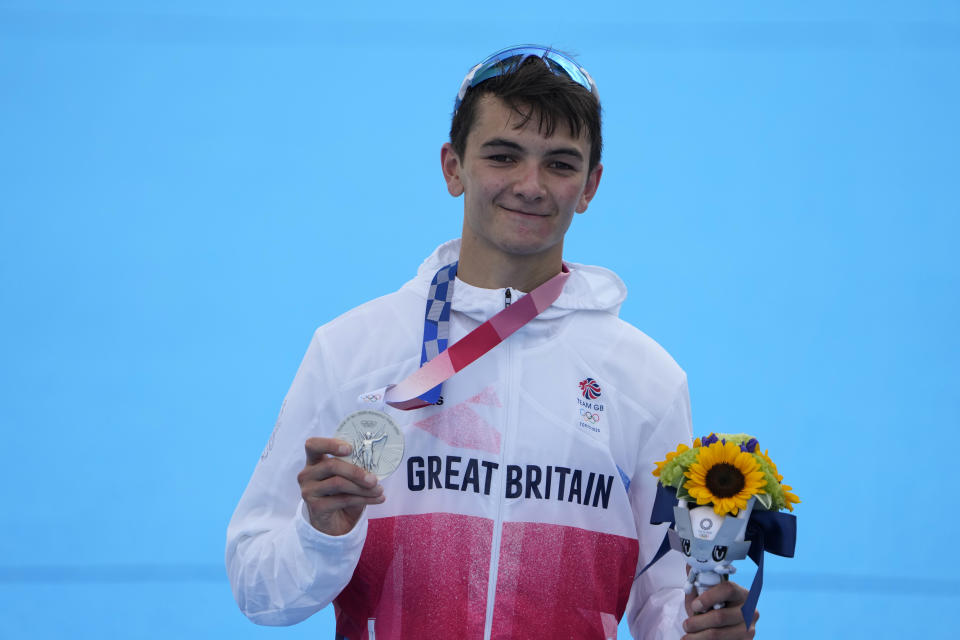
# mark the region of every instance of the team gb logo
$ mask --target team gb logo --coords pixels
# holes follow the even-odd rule
[[[589,377],[579,382],[579,387],[584,398],[590,400],[595,400],[601,396],[601,388],[597,381]]]

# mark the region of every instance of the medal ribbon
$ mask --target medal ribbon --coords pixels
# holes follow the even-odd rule
[[[422,349],[420,367],[447,349],[449,334],[449,319],[450,315],[454,281],[457,271],[458,261],[438,270],[431,283],[425,313]],[[417,397],[430,404],[436,404],[441,396],[442,383]]]
[[[457,262],[439,269],[432,282],[425,317],[424,341],[421,356],[421,367],[399,383],[387,387],[384,397],[385,403],[397,409],[410,410],[436,404],[442,383],[498,345],[549,307],[559,296],[570,273],[565,263],[562,267],[562,271],[495,315],[448,348],[450,306]]]

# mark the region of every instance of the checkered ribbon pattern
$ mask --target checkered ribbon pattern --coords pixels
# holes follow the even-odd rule
[[[422,367],[430,360],[436,357],[447,348],[449,333],[449,321],[454,282],[457,271],[458,261],[439,269],[431,282],[425,313],[422,350],[420,366]],[[429,404],[436,404],[441,396],[442,383],[417,397]]]
[[[564,262],[561,272],[495,315],[448,348],[450,305],[453,295],[453,288],[458,262],[441,268],[433,278],[426,306],[421,367],[399,383],[387,387],[384,397],[385,403],[397,409],[410,410],[435,404],[439,399],[442,383],[495,347],[550,306],[559,296],[571,272]]]

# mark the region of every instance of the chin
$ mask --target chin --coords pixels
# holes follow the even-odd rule
[[[558,243],[536,242],[518,242],[517,241],[500,243],[499,249],[506,254],[517,256],[530,256],[542,254],[549,251]]]

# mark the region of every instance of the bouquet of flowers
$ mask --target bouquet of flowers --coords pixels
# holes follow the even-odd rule
[[[695,588],[701,593],[736,571],[731,562],[749,556],[759,567],[742,610],[748,628],[752,620],[762,584],[764,550],[786,557],[793,557],[796,535],[795,516],[779,512],[801,502],[789,485],[783,484],[783,477],[766,451],[761,451],[757,439],[747,434],[711,434],[704,438],[697,438],[692,448],[682,443],[662,461],[658,462],[652,473],[660,480],[651,520],[652,524],[671,523],[659,551],[640,573],[644,572],[672,548],[685,554],[689,570],[685,591],[689,593]]]
[[[770,510],[793,509],[793,505],[800,502],[790,486],[782,483],[783,477],[766,451],[761,451],[757,439],[747,434],[721,434],[711,433],[708,437],[695,439],[693,449],[681,443],[674,452],[667,453],[665,461],[657,462],[653,475],[658,477],[661,485],[676,489],[676,499],[694,499],[698,505],[712,505],[716,515],[737,514],[739,510],[746,509],[751,496],[756,498],[755,508]]]

